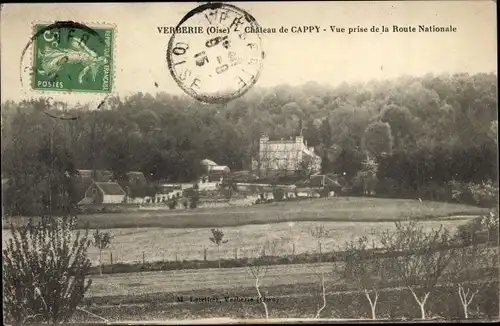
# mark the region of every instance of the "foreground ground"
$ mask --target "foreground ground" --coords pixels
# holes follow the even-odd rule
[[[135,212],[83,215],[79,216],[79,227],[83,227],[88,224],[90,228],[102,228],[106,229],[119,228],[158,227],[165,228],[198,228],[239,226],[253,224],[263,224],[293,221],[343,221],[352,222],[357,221],[374,222],[402,220],[409,218],[429,218],[453,215],[475,215],[484,213],[483,209],[477,207],[459,204],[403,199],[375,198],[365,197],[332,197],[319,199],[306,199],[298,201],[272,203],[247,207],[227,208],[211,208],[176,211],[167,209],[147,212]],[[14,223],[23,223],[25,218],[13,218]],[[4,219],[3,228],[9,228],[8,220]]]
[[[158,292],[171,293],[187,291],[192,291],[193,295],[197,295],[197,291],[204,291],[208,289],[226,290],[241,287],[252,287],[255,281],[247,268],[225,268],[219,269],[185,270],[116,274],[112,274],[100,276],[93,276],[91,291],[88,295],[93,297],[112,296],[139,296]],[[310,283],[318,281],[321,272],[332,273],[334,268],[331,262],[321,264],[308,264],[286,265],[269,266],[266,275],[262,280],[262,287],[292,284]],[[266,291],[262,290],[264,296]]]
[[[93,277],[92,293],[86,298],[86,304],[81,307],[109,321],[214,318],[264,318],[264,309],[262,304],[256,301],[258,296],[254,286],[254,280],[244,267],[232,269],[165,272],[155,274],[147,273],[127,274],[116,276]],[[353,288],[342,279],[339,269],[334,269],[333,263],[308,265],[271,266],[262,279],[260,289],[263,296],[269,298],[268,305],[270,318],[313,318],[322,303],[320,273],[325,273],[325,284],[327,305],[321,314],[321,318],[370,318],[370,308],[363,293]],[[379,318],[394,319],[419,319],[419,310],[410,292],[405,288],[390,285],[380,290],[377,311]],[[429,317],[436,318],[463,318],[456,285],[443,284],[435,287],[429,299],[427,308]],[[483,287],[470,306],[471,318],[493,318],[498,315],[498,282],[493,281]],[[80,311],[75,317],[75,321],[99,322],[99,318]]]

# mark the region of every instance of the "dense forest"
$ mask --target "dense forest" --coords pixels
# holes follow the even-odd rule
[[[40,98],[16,103],[9,101],[2,103],[2,176],[8,186],[3,192],[4,208],[13,214],[29,214],[33,203],[71,195],[72,180],[76,169],[108,169],[120,180],[129,171],[142,171],[150,181],[193,181],[199,172],[199,160],[208,158],[233,170],[249,169],[251,159],[258,151],[259,136],[266,131],[271,139],[289,138],[302,133],[305,139],[322,157],[322,172],[340,175],[344,183],[354,185],[363,173],[376,177],[376,194],[391,196],[426,196],[436,200],[445,185],[452,180],[478,183],[488,180],[497,180],[497,74],[477,74],[435,75],[429,74],[422,77],[403,76],[395,80],[342,85],[335,87],[322,85],[312,82],[296,87],[282,85],[271,88],[254,87],[244,96],[224,105],[206,105],[187,97],[159,93],[155,95],[139,93],[125,98],[111,97],[98,109],[83,104],[73,107],[45,98]],[[65,120],[51,118],[47,113],[62,110],[77,119]],[[47,194],[45,182],[52,170],[52,193]],[[371,187],[365,179],[362,188]]]

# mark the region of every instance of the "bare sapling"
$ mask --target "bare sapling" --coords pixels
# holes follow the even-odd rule
[[[98,229],[96,229],[93,235],[93,244],[99,251],[99,270],[101,277],[102,275],[102,254],[103,250],[109,248],[111,241],[114,237],[108,232],[103,232]]]
[[[347,242],[345,250],[345,262],[343,271],[343,275],[346,280],[364,292],[366,298],[370,305],[371,311],[371,319],[377,320],[376,309],[379,297],[378,291],[387,283],[387,263],[385,258],[381,257],[375,257],[372,252],[368,248],[368,238],[363,236],[356,241]]]
[[[422,225],[416,221],[408,221],[404,222],[396,222],[396,230],[386,230],[381,235],[381,241],[382,246],[390,257],[388,270],[398,279],[402,282],[405,287],[410,291],[420,309],[421,315],[421,319],[425,320],[427,316],[425,308],[428,298],[442,276],[444,271],[449,264],[452,258],[452,254],[450,250],[445,250],[445,246],[448,246],[451,240],[449,232],[441,226],[438,230],[425,231]]]
[[[324,272],[321,272],[321,278],[322,294],[323,304],[318,310],[315,316],[315,319],[318,319],[320,316],[321,312],[325,309],[327,304],[326,297],[325,278]]]
[[[333,258],[332,265],[325,266],[324,264],[312,264],[308,267],[314,274],[318,275],[320,281],[321,289],[321,307],[319,304],[313,318],[315,319],[319,319],[322,313],[328,304],[326,295],[328,286],[327,285],[327,280],[330,280],[332,276],[341,274],[341,269],[344,263],[337,259],[337,255],[334,253]],[[330,270],[325,272],[325,268]]]
[[[265,311],[265,318],[267,319],[269,318],[269,314],[268,309],[265,298],[264,299],[260,291],[261,280],[266,274],[269,266],[266,264],[262,264],[262,265],[256,262],[248,265],[247,267],[255,281],[254,285],[256,289],[259,299],[263,306]]]
[[[228,240],[224,240],[224,232],[223,234],[222,230],[216,229],[211,229],[212,234],[213,236],[209,238],[211,242],[215,244],[217,246],[218,256],[218,266],[219,270],[221,268],[220,257],[220,245],[228,242]]]
[[[309,229],[309,233],[312,237],[316,239],[318,245],[319,253],[319,262],[323,261],[322,260],[322,244],[324,239],[329,237],[330,233],[328,229],[326,229],[324,225],[316,225],[310,228]]]
[[[450,266],[449,279],[452,283],[457,285],[458,295],[463,311],[465,320],[469,318],[469,308],[475,297],[485,286],[489,284],[494,280],[498,279],[498,252],[497,248],[490,248],[476,244],[471,246],[460,248],[454,250],[454,258]],[[483,272],[478,273],[479,269]]]
[[[261,252],[261,257],[252,259],[247,265],[247,269],[255,280],[255,286],[259,299],[263,306],[265,311],[265,318],[268,319],[269,317],[269,313],[265,297],[261,293],[260,287],[261,281],[267,273],[269,268],[269,261],[271,257],[275,256],[281,244],[279,239],[274,239],[270,240],[266,240],[265,244],[260,248],[256,248]]]

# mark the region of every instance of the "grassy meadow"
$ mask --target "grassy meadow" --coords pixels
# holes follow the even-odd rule
[[[146,227],[169,228],[195,228],[226,227],[256,224],[264,224],[295,221],[300,221],[371,222],[395,221],[410,218],[439,218],[452,215],[477,215],[485,212],[486,210],[473,206],[451,203],[413,200],[409,199],[395,199],[360,197],[332,197],[317,199],[306,199],[298,201],[280,202],[245,207],[225,208],[202,208],[190,210],[160,210],[80,215],[78,228],[84,228],[87,224],[91,228],[111,229],[120,228],[142,228]],[[9,228],[10,221],[16,224],[25,222],[27,218],[19,217],[5,218],[2,224],[3,229]]]
[[[222,228],[228,243],[220,245],[220,255],[222,259],[245,258],[260,256],[263,245],[268,241],[272,241],[276,244],[273,255],[281,256],[286,255],[292,255],[295,248],[295,254],[310,253],[316,253],[320,250],[317,241],[309,233],[310,228],[322,224],[329,232],[329,236],[321,241],[322,252],[329,252],[341,249],[345,242],[364,236],[368,238],[371,244],[377,247],[376,235],[383,230],[395,228],[394,222],[291,222],[285,223],[261,224]],[[102,261],[105,265],[111,263],[111,252],[113,257],[113,263],[127,263],[142,262],[143,254],[145,262],[161,261],[204,260],[204,248],[207,249],[207,260],[218,260],[217,247],[208,239],[212,235],[209,228],[187,228],[183,229],[167,228],[122,228],[120,229],[105,229],[114,236],[110,248],[103,251]],[[468,218],[464,217],[451,220],[435,220],[422,222],[427,229],[438,228],[442,225],[453,233],[460,224],[466,223]],[[99,251],[92,245],[89,249],[89,257],[94,265],[98,265]],[[11,237],[9,230],[1,230],[4,241]]]

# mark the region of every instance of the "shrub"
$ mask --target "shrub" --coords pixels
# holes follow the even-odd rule
[[[75,237],[71,234],[76,222],[75,218],[68,218],[42,217],[41,221],[36,223],[30,220],[26,226],[16,227],[11,223],[12,236],[2,253],[3,269],[3,277],[4,315],[7,322],[23,323],[32,322],[49,322],[53,323],[68,322],[91,285],[91,280],[86,278],[89,273],[91,265],[90,261],[87,257],[87,250],[91,243],[88,237],[88,228],[82,237],[78,231]]]
[[[282,201],[284,197],[285,193],[285,191],[280,187],[273,187],[273,196],[274,200],[278,201]]]
[[[171,209],[175,209],[177,205],[177,200],[175,197],[173,198],[167,202],[167,204],[170,210]]]

